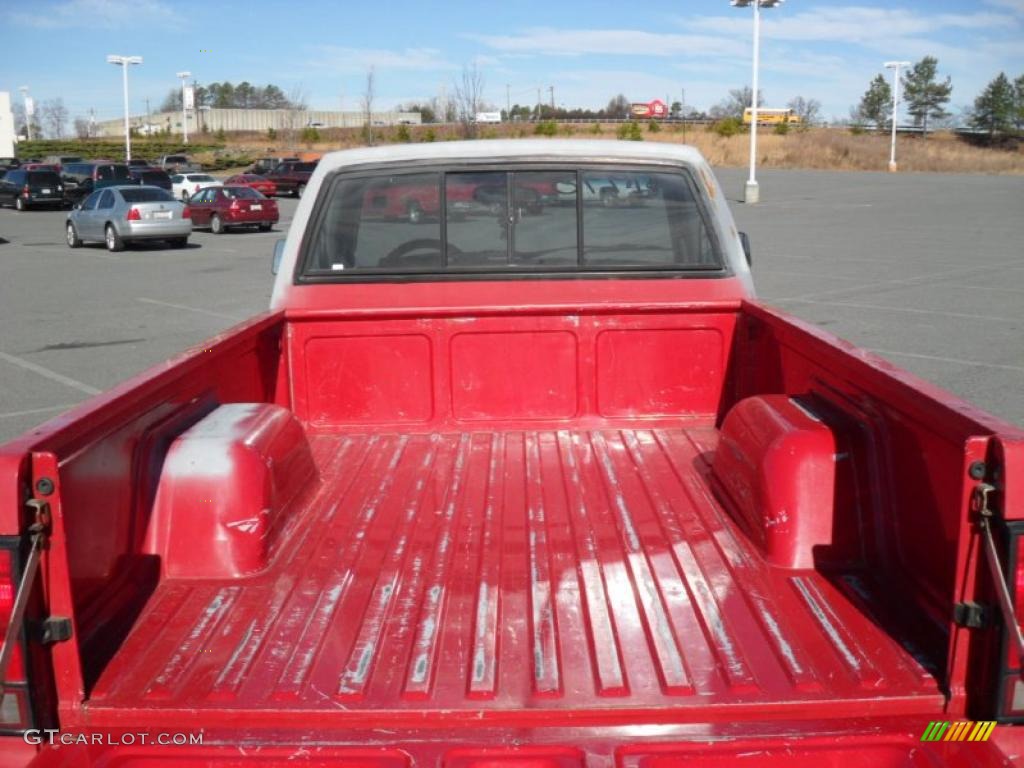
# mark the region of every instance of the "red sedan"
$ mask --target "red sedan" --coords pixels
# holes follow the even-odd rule
[[[258,226],[261,231],[269,231],[279,219],[279,214],[276,201],[267,198],[253,188],[242,186],[225,186],[221,187],[209,187],[198,192],[189,201],[193,226],[197,228],[208,227],[215,234],[221,234],[231,227],[250,226]]]
[[[277,191],[277,186],[274,182],[256,174],[238,174],[225,180],[224,185],[243,186],[255,189],[267,197],[273,197]]]

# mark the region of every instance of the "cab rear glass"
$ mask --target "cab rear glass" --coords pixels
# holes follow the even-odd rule
[[[685,169],[614,167],[532,167],[524,168],[433,168],[416,171],[336,174],[325,182],[300,259],[300,278],[314,281],[448,275],[473,273],[498,276],[504,273],[522,276],[549,273],[724,273],[724,260],[693,175]]]

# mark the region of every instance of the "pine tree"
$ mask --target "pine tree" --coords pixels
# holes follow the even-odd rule
[[[938,60],[934,57],[926,56],[912,67],[903,77],[904,98],[908,105],[908,111],[914,119],[915,125],[922,127],[925,136],[927,135],[929,119],[940,119],[949,115],[942,107],[950,101],[952,89],[951,78],[947,76],[944,82],[937,82],[937,70]]]
[[[972,126],[980,130],[985,130],[992,136],[997,133],[1007,132],[1013,127],[1015,106],[1015,89],[1004,73],[1000,73],[995,79],[988,84],[982,93],[975,101],[971,122]]]
[[[863,96],[857,110],[857,115],[861,120],[872,123],[879,127],[888,125],[891,112],[892,92],[890,85],[883,75],[879,74],[871,82],[868,89]]]

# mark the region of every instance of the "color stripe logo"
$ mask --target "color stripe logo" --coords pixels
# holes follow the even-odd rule
[[[929,723],[920,740],[933,742],[940,741],[987,741],[996,725],[996,721],[976,721],[950,722],[934,721]]]

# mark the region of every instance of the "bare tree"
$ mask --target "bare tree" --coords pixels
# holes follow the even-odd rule
[[[77,138],[82,139],[91,138],[92,130],[92,126],[89,120],[83,117],[76,117],[73,122],[73,127]]]
[[[307,108],[307,93],[300,82],[289,90],[287,98],[288,107],[285,113],[285,127],[287,134],[287,140],[294,146],[298,141],[298,136],[303,120],[303,114]]]
[[[721,119],[729,117],[741,120],[744,114],[745,109],[751,107],[752,97],[752,90],[748,85],[742,88],[729,90],[729,97],[713,106],[709,112],[710,116],[715,119]],[[764,104],[763,92],[759,90],[757,102],[759,107]]]
[[[63,102],[62,98],[57,98],[48,100],[42,103],[41,108],[42,119],[47,130],[51,137],[59,139],[64,137],[65,130],[69,117],[69,113]]]
[[[474,60],[472,67],[464,65],[460,81],[454,82],[454,99],[457,110],[458,119],[462,124],[465,137],[474,139],[476,135],[476,115],[482,110],[485,81],[482,73]]]
[[[815,99],[806,99],[801,96],[796,96],[787,105],[800,119],[799,125],[801,130],[805,130],[817,123],[821,121],[821,105],[819,101]]]
[[[361,107],[364,118],[364,137],[368,145],[373,146],[375,143],[375,137],[373,127],[373,107],[375,96],[375,70],[372,65],[367,72],[365,88],[361,98]]]

